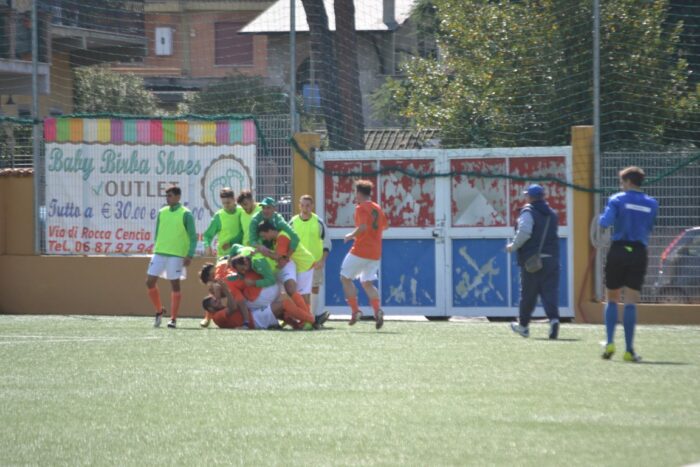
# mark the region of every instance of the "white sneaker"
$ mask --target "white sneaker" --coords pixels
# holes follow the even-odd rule
[[[520,325],[516,322],[512,322],[510,325],[513,332],[514,332],[520,335],[525,338],[529,337],[529,328]]]

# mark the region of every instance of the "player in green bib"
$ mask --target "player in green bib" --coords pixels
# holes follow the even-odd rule
[[[304,245],[300,243],[293,249],[291,237],[284,231],[280,231],[268,219],[259,224],[258,228],[260,236],[263,240],[274,244],[274,250],[261,250],[264,255],[275,260],[279,269],[278,278],[283,284],[287,294],[298,308],[312,316],[309,305],[301,295],[310,293],[313,276],[314,257]],[[318,320],[314,319],[315,324],[319,327]]]
[[[215,213],[208,227],[203,235],[203,240],[207,256],[212,256],[211,244],[214,237],[217,236],[217,257],[224,256],[234,243],[241,243],[243,239],[243,231],[241,223],[241,213],[244,209],[237,205],[233,190],[227,187],[220,190],[220,197],[222,208]]]
[[[250,245],[250,225],[254,216],[261,211],[261,206],[254,201],[252,193],[250,190],[242,190],[238,197],[237,202],[242,209],[240,212],[240,220],[243,233],[243,238],[241,243],[244,245]]]
[[[323,312],[319,302],[319,293],[320,287],[323,283],[325,263],[331,249],[331,243],[330,236],[326,234],[326,225],[313,211],[314,201],[312,195],[301,195],[299,202],[299,213],[290,220],[291,227],[300,236],[300,242],[310,252],[314,259],[312,286],[310,294],[303,294],[304,300],[310,304],[311,311],[319,324],[323,324],[330,315],[329,311]]]
[[[181,189],[176,186],[171,186],[165,191],[167,205],[158,212],[154,242],[154,252],[148,268],[146,285],[148,290],[148,296],[156,311],[154,326],[159,328],[165,309],[162,304],[157,284],[158,278],[163,277],[171,282],[171,319],[168,324],[168,328],[175,328],[177,316],[181,300],[180,280],[186,278],[186,269],[194,255],[197,243],[197,237],[194,218],[191,212],[180,203]]]
[[[292,250],[296,249],[299,242],[299,237],[285,220],[284,217],[275,210],[276,202],[271,197],[265,197],[259,204],[262,210],[253,217],[249,228],[250,238],[250,246],[257,246],[262,243],[258,228],[263,221],[267,221],[271,223],[277,231],[285,231],[291,240],[291,246]]]

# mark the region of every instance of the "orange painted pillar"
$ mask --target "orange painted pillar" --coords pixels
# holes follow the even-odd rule
[[[292,194],[293,212],[298,214],[298,201],[300,197],[305,194],[310,194],[315,198],[315,182],[316,170],[298,151],[294,150],[293,159],[293,173]],[[320,147],[320,135],[313,133],[295,133],[295,139],[302,150],[313,159],[314,155],[314,150]]]
[[[590,261],[593,250],[589,237],[590,224],[594,211],[594,193],[574,189],[573,198],[573,224],[572,228],[574,245],[573,266],[573,296],[576,322],[600,322],[600,313],[595,313],[590,305],[593,299],[594,291],[593,283],[594,277]],[[574,126],[572,130],[572,158],[573,184],[583,187],[593,188],[594,173],[593,126]],[[582,300],[579,305],[579,296]],[[588,306],[579,306],[584,304]]]

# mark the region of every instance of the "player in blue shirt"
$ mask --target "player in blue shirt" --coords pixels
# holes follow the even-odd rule
[[[657,201],[640,190],[645,176],[644,172],[640,167],[632,166],[619,171],[620,183],[622,191],[611,196],[605,210],[599,219],[599,225],[604,228],[613,227],[612,244],[607,256],[605,268],[605,281],[608,302],[605,312],[605,320],[607,335],[607,342],[602,358],[610,359],[615,352],[614,335],[618,317],[618,304],[624,287],[624,307],[623,322],[626,344],[625,361],[638,362],[642,359],[635,353],[633,345],[634,331],[636,323],[636,304],[639,300],[648,262],[647,247],[650,234],[654,224],[658,209]]]

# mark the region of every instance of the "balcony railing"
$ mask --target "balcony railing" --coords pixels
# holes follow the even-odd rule
[[[78,2],[74,0],[49,0],[49,9],[52,24],[62,26],[73,27],[122,34],[140,36],[144,36],[144,16],[143,1],[115,2],[110,3],[102,1],[92,0]]]

